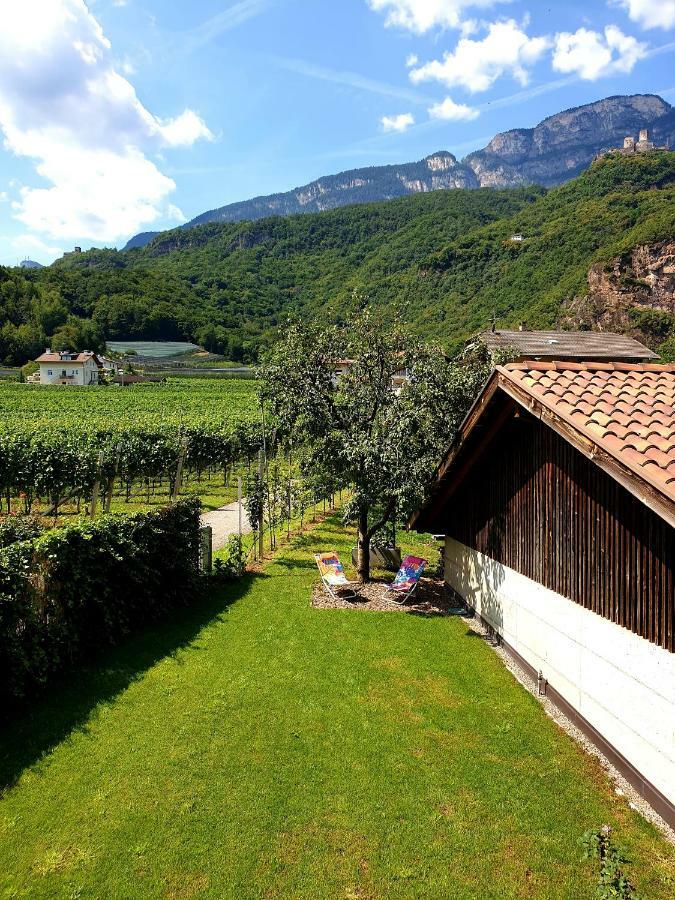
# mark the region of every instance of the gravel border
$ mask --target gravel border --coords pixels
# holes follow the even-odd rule
[[[463,620],[468,628],[484,640],[501,659],[505,666],[522,686],[539,702],[548,716],[555,721],[558,726],[575,740],[588,753],[598,759],[602,767],[611,779],[616,795],[623,797],[630,807],[639,813],[659,830],[668,841],[675,844],[675,832],[619,772],[606,757],[553,703],[548,697],[538,695],[537,682],[525,672],[495,637],[493,632],[482,623],[479,618],[464,608]]]
[[[342,597],[335,599],[328,594],[321,582],[315,584],[312,594],[311,605],[319,609],[348,609],[372,612],[395,612],[429,616],[440,616],[459,615],[464,611],[464,607],[458,603],[457,598],[446,587],[442,581],[430,578],[422,578],[414,594],[402,605],[386,594],[387,585],[391,583],[392,579],[384,580],[374,580],[367,584],[354,583],[353,587],[356,597],[350,600]]]

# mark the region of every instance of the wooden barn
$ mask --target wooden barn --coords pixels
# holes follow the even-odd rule
[[[457,439],[440,465],[431,496],[410,522],[415,529],[445,535],[445,579],[497,634],[508,651],[544,686],[547,694],[606,754],[668,822],[675,822],[675,367],[649,364],[554,362],[518,362],[497,368],[466,418]]]

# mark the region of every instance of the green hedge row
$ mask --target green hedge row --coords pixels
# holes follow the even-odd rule
[[[9,516],[4,521],[0,521],[0,548],[6,547],[18,541],[25,541],[33,539],[39,536],[43,530],[37,519],[26,516]]]
[[[186,500],[158,511],[121,517],[107,516],[93,523],[61,529],[34,540],[16,542],[0,549],[0,709],[15,707],[24,698],[40,690],[51,677],[93,657],[137,629],[166,615],[172,608],[188,604],[195,597],[198,580],[199,546],[199,500]]]

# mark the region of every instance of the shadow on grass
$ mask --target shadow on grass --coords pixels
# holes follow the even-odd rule
[[[310,559],[301,560],[293,557],[277,556],[270,561],[276,566],[290,570],[294,569],[307,570],[312,570],[318,574],[318,570],[317,565],[313,557]]]
[[[291,540],[289,546],[293,549],[302,549],[308,547],[314,548],[317,543],[317,536],[315,532],[306,532],[302,534],[296,534]],[[330,519],[328,518],[323,522],[311,527],[318,529],[323,526],[331,524]]]
[[[128,638],[124,643],[104,652],[97,660],[50,682],[45,695],[27,701],[28,707],[0,725],[0,795],[12,787],[23,772],[75,731],[85,731],[92,711],[99,703],[111,701],[162,659],[191,646],[198,635],[205,627],[216,620],[249,591],[254,581],[267,577],[265,573],[252,573],[232,584],[210,587],[204,596],[189,607],[172,611],[171,618]]]

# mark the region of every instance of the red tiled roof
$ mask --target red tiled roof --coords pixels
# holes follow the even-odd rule
[[[70,354],[64,352],[65,355],[60,352],[45,352],[38,357],[34,362],[41,363],[83,363],[93,358],[98,366],[99,362],[95,354],[91,352],[82,352]]]
[[[675,365],[662,366],[646,364],[546,362],[523,362],[498,367],[499,372],[576,429],[583,436],[597,445],[672,500],[675,500]]]

